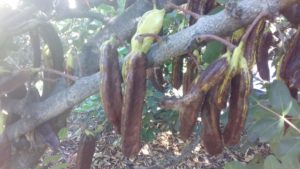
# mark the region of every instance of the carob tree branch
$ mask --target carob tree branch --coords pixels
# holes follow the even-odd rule
[[[251,23],[260,12],[266,9],[273,12],[278,12],[279,8],[279,0],[269,1],[266,3],[261,3],[261,0],[255,0],[251,1],[243,0],[237,4],[238,11],[242,11],[239,17],[233,16],[231,12],[227,9],[214,15],[209,16],[205,16],[199,19],[196,24],[166,38],[162,41],[153,45],[151,51],[147,56],[148,66],[158,65],[169,59],[186,53],[194,38],[204,34],[226,35],[243,26]],[[0,135],[0,144],[7,140],[12,140],[24,134],[33,129],[40,124],[61,114],[69,108],[75,106],[86,98],[98,91],[99,77],[99,73],[78,79],[74,85],[65,90],[51,96],[43,102],[35,103],[28,105],[20,110],[21,114],[29,114],[31,118],[24,118],[9,126],[7,128],[4,134]],[[142,1],[142,10],[136,12],[134,6],[139,6],[141,1],[138,1],[137,4],[132,5],[128,12],[134,15],[135,17],[131,16],[130,19],[121,20],[117,18],[112,24],[107,27],[107,29],[103,29],[99,34],[89,41],[90,44],[94,42],[99,45],[113,34],[117,34],[121,38],[127,38],[134,30],[134,26],[127,26],[131,28],[124,27],[124,21],[129,22],[139,16],[152,6],[148,2]],[[125,29],[120,32],[115,32],[121,28]]]
[[[58,13],[54,16],[56,20],[61,20],[75,18],[86,18],[98,20],[104,23],[107,23],[109,19],[100,13],[98,13],[90,11],[73,10],[66,10],[68,11],[63,11]]]
[[[83,46],[82,50],[78,57],[78,63],[80,64],[75,65],[75,70],[74,74],[77,76],[83,76],[90,75],[98,71],[99,65],[98,66],[99,58],[99,51],[101,44],[110,38],[112,34],[122,41],[130,39],[135,31],[138,19],[140,17],[148,10],[152,9],[153,5],[151,0],[138,0],[133,4],[127,8],[123,14],[111,20],[106,26],[106,27],[101,30]],[[186,2],[186,0],[172,0],[173,3],[178,5],[182,4]],[[162,7],[166,4],[167,0],[158,0],[158,6]]]
[[[169,36],[165,38],[160,42],[153,45],[147,56],[148,66],[151,66],[159,64],[173,57],[179,56],[187,53],[191,45],[194,43],[195,39],[201,35],[210,34],[221,36],[227,35],[231,33],[241,27],[250,24],[263,10],[269,11],[275,14],[279,11],[280,7],[279,4],[279,0],[269,1],[268,0],[264,3],[260,0],[253,0],[251,1],[244,0],[237,2],[231,2],[236,4],[234,5],[226,6],[224,10],[214,15],[209,15],[201,17],[195,24],[181,31]]]

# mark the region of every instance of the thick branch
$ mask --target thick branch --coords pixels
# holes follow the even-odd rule
[[[18,121],[12,125],[8,126],[5,132],[6,136],[10,140],[14,139],[24,134],[33,129],[37,126],[59,115],[64,112],[69,108],[74,106],[93,94],[98,91],[99,78],[99,74],[97,73],[87,77],[82,78],[75,82],[75,84],[69,88],[63,91],[53,95],[45,101],[38,103],[34,103],[23,109],[19,110],[23,114],[30,114],[30,117]],[[0,143],[4,138],[2,134],[0,137]]]
[[[199,37],[200,35],[211,34],[222,36],[227,35],[231,33],[241,27],[249,24],[265,9],[274,13],[278,12],[279,8],[278,4],[279,0],[265,1],[267,2],[263,4],[261,0],[243,0],[235,6],[237,8],[230,9],[226,9],[214,15],[206,16],[201,17],[195,24],[175,34],[169,36],[165,38],[162,42],[154,44],[149,52],[147,56],[148,62],[148,66],[151,66],[163,63],[165,61],[173,57],[179,56],[184,54],[188,52],[189,47],[195,38]]]
[[[81,53],[78,57],[80,65],[75,65],[75,75],[80,76],[84,76],[92,74],[98,71],[98,63],[99,49],[102,43],[110,38],[113,34],[121,40],[127,40],[132,36],[135,31],[136,25],[139,17],[140,17],[147,11],[153,8],[152,1],[150,0],[137,0],[134,4],[127,8],[123,14],[115,18],[108,23],[105,28],[99,31],[94,37],[89,40],[87,44],[85,44]],[[186,0],[172,0],[173,3],[178,5],[186,2]],[[166,2],[166,0],[158,0],[158,5],[163,6]]]
[[[60,20],[72,18],[87,18],[94,19],[104,22],[102,23],[106,23],[108,20],[109,19],[105,17],[105,16],[100,13],[93,12],[89,11],[75,10],[66,10],[68,11],[63,11],[59,13],[56,16],[55,14],[55,19]]]

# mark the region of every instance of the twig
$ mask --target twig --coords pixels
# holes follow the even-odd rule
[[[41,71],[45,71],[51,73],[56,74],[71,80],[74,81],[78,80],[78,77],[68,74],[64,73],[63,72],[52,69],[46,68],[40,68]]]
[[[108,18],[103,15],[102,14],[88,11],[71,10],[67,10],[69,11],[64,11],[60,13],[58,13],[54,16],[56,20],[61,20],[69,18],[86,18],[95,19],[100,21],[104,23],[106,23],[110,20]]]
[[[151,33],[144,33],[146,34],[141,34],[136,37],[137,40],[141,42],[142,42],[144,38],[148,37],[152,37],[153,38],[158,42],[162,41],[162,39],[159,35]]]
[[[231,51],[232,51],[237,47],[229,41],[225,39],[215,35],[209,34],[205,34],[207,35],[201,35],[196,39],[207,40],[215,40],[222,43],[223,44]]]
[[[199,19],[201,15],[198,14],[189,10],[188,10],[176,5],[173,3],[169,1],[168,1],[166,5],[166,8],[176,9],[183,12],[184,13],[190,15],[197,20]]]

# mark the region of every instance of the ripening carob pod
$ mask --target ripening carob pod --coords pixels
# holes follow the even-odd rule
[[[183,76],[183,93],[184,95],[188,93],[191,88],[193,80],[194,80],[197,75],[198,74],[195,74],[196,65],[191,57],[189,57],[187,58],[186,71]]]
[[[164,83],[165,85],[165,80],[164,80],[162,68],[158,67],[155,67],[154,70],[154,76],[158,84],[163,87]]]
[[[216,90],[217,91],[213,92],[215,96],[214,95],[215,101],[214,99],[214,104],[217,108],[221,110],[222,109],[226,107],[226,104],[228,99],[230,87],[231,80],[234,75],[235,71],[233,68],[228,68],[225,73],[225,77],[221,83],[216,86],[214,90]],[[231,52],[228,51],[224,56],[227,60],[229,63],[231,60]]]
[[[172,78],[171,83],[172,81],[172,85],[175,89],[179,89],[182,83],[183,71],[182,73],[183,65],[183,58],[181,57],[177,57],[173,59],[172,64]]]
[[[192,84],[192,86],[188,93],[181,98],[177,99],[164,99],[161,103],[161,107],[169,109],[175,109],[180,110],[183,108],[181,107],[189,106],[195,99],[196,101],[199,96],[199,95],[207,93],[210,89],[212,87],[219,83],[222,79],[223,80],[229,66],[228,62],[226,57],[221,57],[209,65],[206,69],[202,71],[198,77],[196,77]]]
[[[141,147],[140,134],[141,130],[142,116],[143,107],[144,103],[144,99],[146,91],[146,60],[144,54],[148,52],[153,42],[154,38],[152,37],[145,37],[142,41],[138,39],[138,36],[144,34],[158,34],[162,28],[165,11],[164,9],[158,10],[154,3],[154,9],[149,11],[144,14],[138,24],[136,33],[134,35],[131,40],[131,44],[132,50],[127,56],[124,62],[122,70],[122,74],[124,79],[125,87],[123,99],[122,112],[121,126],[122,144],[122,148],[123,152],[126,157],[137,155]]]
[[[270,79],[270,72],[268,64],[269,57],[268,56],[268,51],[271,46],[273,38],[273,36],[271,32],[266,32],[268,33],[264,33],[259,40],[258,45],[257,54],[255,60],[256,58],[257,69],[260,76],[263,80],[269,81]]]
[[[292,87],[295,80],[294,78],[295,78],[294,74],[296,74],[296,72],[300,70],[300,50],[299,46],[300,42],[300,27],[299,27],[293,39],[289,45],[287,49],[288,49],[286,53],[281,62],[280,69],[280,78],[284,79],[288,86],[292,85]]]
[[[147,80],[148,78],[151,82],[154,88],[161,92],[165,91],[164,90],[164,87],[160,80],[159,80],[157,76],[157,72],[156,71],[160,68],[148,68],[147,71]],[[160,72],[162,73],[161,70]]]
[[[141,147],[140,139],[140,135],[142,115],[144,100],[146,89],[146,79],[145,58],[142,53],[136,52],[131,52],[127,62],[126,78],[124,79],[125,83],[125,89],[124,94],[122,111],[121,130],[122,138],[123,138],[122,142],[122,146],[123,152],[126,157],[129,157],[138,153]]]
[[[196,99],[195,99],[187,106],[183,107],[183,109],[180,113],[179,111],[179,119],[180,123],[179,132],[180,138],[184,140],[188,139],[191,135],[193,131],[196,124],[199,113],[201,110],[202,105],[205,97],[205,93],[202,93],[202,92],[198,94]]]
[[[30,80],[34,74],[38,72],[38,70],[34,69],[25,69],[23,70],[19,70],[21,71],[11,73],[6,75],[2,75],[2,76],[0,80],[0,96],[13,91],[24,85],[25,82]],[[26,91],[26,88],[25,89]]]
[[[206,95],[207,91],[220,82],[223,78],[226,72],[228,65],[227,58],[223,57],[218,59],[212,63],[203,71],[201,73],[195,80],[192,84],[192,86],[188,94],[183,97],[179,99],[166,99],[161,102],[161,107],[175,109],[180,110],[179,114],[180,126],[180,137],[184,140],[188,139],[192,133],[195,126],[197,120],[198,114],[201,110],[202,105]]]
[[[6,168],[9,163],[11,159],[11,152],[12,154],[11,145],[12,147],[10,140],[9,142],[6,138],[2,140],[5,140],[2,142],[0,142],[0,154],[1,152],[0,161],[0,168]],[[5,137],[5,135],[3,136]]]
[[[261,19],[263,20],[259,21],[251,32],[246,43],[245,52],[245,57],[247,61],[249,69],[251,69],[255,61],[256,56],[257,58],[258,48],[259,42],[262,37],[263,33],[264,33],[265,27],[266,24],[265,19]]]
[[[194,94],[193,99],[192,99],[188,102],[190,103],[185,105],[183,111],[179,112],[180,123],[179,134],[180,132],[180,137],[184,140],[188,139],[191,135],[196,124],[197,120],[198,114],[201,110],[202,105],[204,101],[206,93],[214,86],[220,82],[224,76],[226,72],[227,66],[228,68],[227,58],[223,57],[214,62],[205,69],[195,81],[192,85],[190,92],[186,95],[183,97],[189,97],[189,95]]]
[[[248,98],[250,94],[251,86],[251,74],[249,69],[248,68],[246,60],[243,56],[240,59],[240,69],[239,69],[237,74],[235,75],[231,81],[231,93],[229,103],[229,105],[228,122],[225,127],[223,134],[224,144],[227,145],[234,145],[239,143],[242,130],[243,130],[247,115],[248,109]]]
[[[99,65],[100,71],[100,94],[104,110],[106,114],[108,120],[114,127],[118,134],[121,132],[121,115],[123,100],[122,102],[121,76],[121,72],[119,64],[117,49],[113,39],[109,40],[102,45],[100,51]]]
[[[94,153],[96,149],[96,143],[97,139],[94,135],[90,134],[83,134],[81,137],[79,145],[79,149],[77,153],[76,164],[76,169],[86,169],[91,168],[92,161]]]
[[[54,27],[54,26],[49,23],[44,23],[39,25],[38,30],[39,28],[39,34],[47,46],[46,50],[44,50],[44,53],[42,57],[43,62],[43,66],[48,69],[53,69],[62,72],[64,71],[64,52],[62,43],[59,36]],[[45,100],[51,93],[55,86],[55,83],[51,82],[43,81],[43,85],[42,100]],[[42,78],[55,80],[61,76],[56,74],[45,72],[43,72],[44,77]]]
[[[203,144],[207,152],[211,155],[215,155],[220,154],[223,150],[223,146],[222,135],[219,122],[221,109],[218,108],[213,104],[215,99],[215,93],[217,90],[217,86],[216,86],[210,90],[207,95],[205,101],[203,105],[201,114],[202,130],[201,137],[203,141]]]

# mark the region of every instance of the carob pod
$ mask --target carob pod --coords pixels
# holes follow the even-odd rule
[[[206,93],[214,86],[220,82],[225,74],[228,67],[227,57],[222,57],[214,62],[205,70],[199,75],[201,76],[197,78],[195,83],[193,83],[190,91],[189,94],[185,95],[183,98],[189,97],[192,93],[193,99],[190,100],[182,105],[177,103],[177,107],[178,105],[182,107],[182,109],[179,114],[180,120],[180,137],[184,140],[188,139],[192,133],[197,121],[198,115],[198,114],[201,110],[205,97]]]
[[[221,109],[214,105],[215,97],[215,93],[217,90],[217,86],[216,86],[210,90],[207,95],[205,101],[203,105],[201,114],[202,130],[201,137],[203,141],[203,144],[207,152],[211,155],[215,155],[220,154],[223,150],[224,146],[223,145],[222,135],[220,126],[219,122]]]
[[[202,93],[198,95],[197,99],[193,100],[190,104],[189,106],[185,106],[181,112],[179,112],[179,119],[180,123],[179,132],[180,138],[183,140],[187,140],[191,135],[193,131],[196,124],[199,113],[201,110],[205,96],[205,93]]]
[[[123,100],[122,97],[121,80],[122,82],[121,73],[118,57],[117,47],[113,38],[104,43],[101,47],[100,52],[99,64],[100,72],[100,95],[105,113],[109,122],[113,125],[117,133],[121,133],[121,116]]]
[[[162,100],[161,104],[161,107],[168,109],[181,110],[183,107],[188,106],[195,100],[199,97],[199,95],[207,93],[210,89],[212,87],[219,83],[224,77],[226,73],[229,66],[228,62],[226,57],[221,57],[209,65],[206,69],[201,72],[199,76],[195,79],[189,92],[181,98],[177,99],[166,99]]]
[[[41,37],[44,41],[48,48],[42,57],[44,67],[49,69],[53,69],[62,72],[64,71],[64,53],[63,46],[58,34],[55,29],[54,26],[49,23],[44,23],[39,25],[38,30],[39,28],[39,33]],[[50,95],[52,91],[55,86],[55,83],[51,82],[44,81],[43,84],[42,100],[44,100]],[[60,77],[59,75],[51,73],[45,72],[43,74],[45,79],[50,79],[55,80]]]
[[[192,85],[191,89],[189,93],[183,97],[179,99],[166,99],[161,102],[161,107],[166,108],[174,109],[180,111],[179,115],[180,125],[180,137],[184,140],[188,139],[192,133],[195,126],[197,120],[198,114],[201,110],[202,105],[206,95],[207,91],[220,82],[225,74],[228,66],[227,58],[223,57],[218,59],[211,64],[202,72],[201,71],[200,77],[197,77]]]
[[[157,35],[160,31],[161,29],[163,24],[163,20],[165,13],[165,9],[160,9],[162,10],[157,9],[155,3],[154,5],[154,9],[150,10],[143,14],[143,15],[137,26],[137,28],[136,32],[132,38],[131,41],[131,45],[132,51],[136,52],[140,52],[147,53],[151,46],[154,40],[154,38],[150,36],[151,37],[144,37],[142,40],[137,37],[144,34],[148,34]]]
[[[155,67],[153,68],[148,68],[147,71],[147,80],[148,78],[151,82],[154,88],[161,92],[164,92],[164,87],[162,83],[160,82],[162,81],[159,81],[157,76],[157,72],[156,71],[160,68],[155,68]]]
[[[137,36],[144,34],[153,34],[157,35],[160,31],[163,24],[163,20],[165,13],[165,9],[158,10],[154,3],[154,9],[149,11],[144,14],[138,24],[136,33],[134,35],[131,40],[131,44],[132,50],[127,56],[124,62],[124,68],[122,68],[122,74],[125,82],[125,86],[122,109],[121,129],[122,141],[122,146],[123,152],[126,157],[137,155],[141,147],[140,134],[141,131],[142,115],[145,93],[146,93],[146,60],[144,54],[148,52],[153,42],[154,38],[152,37],[146,37],[141,40]]]
[[[127,65],[126,75],[124,80],[125,82],[125,87],[123,100],[122,115],[121,125],[122,143],[122,147],[124,155],[128,157],[138,154],[141,147],[141,142],[140,137],[142,114],[146,89],[146,71],[145,58],[143,54],[138,52],[131,52],[128,58]]]
[[[191,88],[192,84],[194,79],[196,78],[197,74],[195,73],[196,65],[192,59],[191,57],[187,57],[186,71],[183,76],[183,93],[184,95],[188,93]]]
[[[4,138],[2,142],[0,142],[0,168],[6,168],[7,166],[10,162],[11,158],[12,150],[11,146],[12,146],[10,141],[8,141],[7,137],[6,139],[6,135],[3,135],[3,139]]]
[[[182,83],[183,73],[183,58],[181,57],[175,57],[177,58],[173,58],[172,65],[172,78],[171,83],[172,81],[172,85],[175,89],[179,89]]]
[[[247,115],[248,109],[248,98],[250,94],[251,86],[251,74],[248,68],[246,60],[244,57],[241,57],[240,64],[240,68],[238,72],[233,78],[231,82],[231,89],[232,87],[229,103],[228,122],[225,127],[223,134],[224,144],[228,146],[237,144],[239,143],[242,130],[243,130]]]
[[[13,91],[23,86],[25,82],[29,81],[32,77],[32,76],[38,72],[38,70],[34,69],[25,69],[23,70],[19,70],[21,71],[11,73],[1,77],[0,82],[0,96]]]
[[[300,23],[300,3],[299,0],[296,4],[287,6],[287,7],[280,10],[280,13],[291,23],[293,27],[297,27]],[[293,0],[296,1],[298,0]]]
[[[254,63],[258,53],[259,42],[264,32],[266,23],[265,19],[263,19],[257,23],[255,27],[251,32],[246,43],[245,52],[245,57],[247,61],[249,69],[251,69]]]
[[[163,76],[163,72],[161,67],[155,67],[154,70],[154,76],[158,84],[163,87],[164,84],[166,83]]]
[[[235,72],[233,68],[226,70],[225,77],[222,82],[215,87],[215,92],[213,92],[215,96],[214,95],[215,100],[214,101],[214,105],[218,108],[216,109],[220,109],[220,110],[226,107],[226,105],[228,98],[229,94],[230,86],[231,79]],[[228,52],[224,55],[229,63],[231,60],[231,52],[228,51]]]
[[[271,46],[273,38],[273,36],[271,32],[263,33],[258,43],[258,45],[257,54],[255,60],[256,58],[257,69],[260,76],[263,80],[269,81],[270,79],[270,72],[269,68],[268,63],[269,58],[268,51]]]
[[[298,28],[297,32],[289,45],[288,50],[285,55],[282,59],[279,72],[280,74],[280,78],[284,79],[287,85],[290,86],[290,84],[291,84],[296,80],[292,78],[294,78],[294,74],[299,70],[300,70],[300,48],[298,47],[300,42],[300,28]]]
[[[33,59],[34,57],[33,63],[33,67],[40,67],[42,62],[42,57],[40,46],[41,48],[40,39],[39,32],[38,32],[37,28],[29,32],[30,38],[30,42],[32,47],[33,53]]]
[[[76,164],[76,169],[86,169],[91,168],[92,161],[94,153],[96,149],[96,143],[97,139],[94,135],[90,134],[83,134],[80,139],[79,148],[79,149],[77,153]]]

